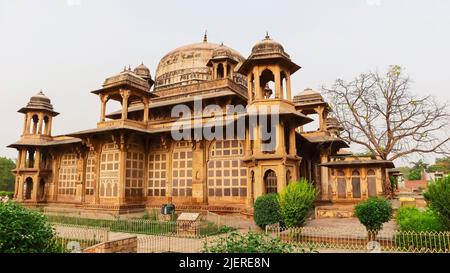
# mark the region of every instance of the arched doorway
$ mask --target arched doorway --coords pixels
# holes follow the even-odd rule
[[[266,194],[271,193],[277,193],[277,180],[276,173],[272,170],[267,170],[264,176],[265,190]]]
[[[23,199],[25,200],[27,200],[31,199],[33,186],[33,181],[31,177],[29,177],[27,178],[26,179],[24,183],[23,195]]]
[[[44,201],[45,197],[45,180],[43,179],[41,179],[39,183],[39,197],[38,197],[40,201]]]

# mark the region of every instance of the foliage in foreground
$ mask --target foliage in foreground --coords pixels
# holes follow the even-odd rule
[[[391,219],[393,211],[391,203],[387,200],[383,198],[379,197],[372,197],[360,203],[355,206],[355,214],[361,223],[365,226],[368,231],[376,232],[382,229],[383,224]]]
[[[433,211],[427,210],[423,212],[419,211],[416,207],[407,207],[402,207],[398,210],[395,218],[401,232],[402,231],[414,231],[418,232],[431,231],[442,231],[445,229],[439,220],[439,217]]]
[[[265,234],[261,233],[250,232],[246,234],[241,234],[237,232],[232,232],[226,236],[219,238],[213,242],[208,244],[204,243],[202,251],[204,253],[289,253],[294,252],[294,248],[292,244],[287,243],[280,240],[280,238],[273,238]]]
[[[450,175],[444,178],[429,184],[427,191],[424,193],[424,197],[427,202],[429,208],[437,214],[443,226],[448,230],[450,230]]]
[[[15,167],[15,162],[12,160],[8,158],[4,157],[0,157],[0,191],[12,191],[14,190],[14,186],[15,178],[13,174],[12,175],[12,171]]]
[[[8,202],[4,203],[0,203],[0,253],[55,253],[62,252],[63,248],[58,244],[55,233],[52,227],[47,221],[46,217],[39,212],[33,211],[13,202]]]
[[[276,193],[271,193],[269,194],[263,195],[257,198],[254,204],[254,215],[253,215],[255,223],[260,227],[264,229],[266,225],[275,224],[273,223],[278,223],[283,224],[282,217],[280,211],[280,207]]]
[[[297,227],[302,226],[305,222],[307,218],[309,211],[313,207],[313,203],[319,191],[303,177],[299,182],[290,183],[279,195],[278,199],[280,206],[280,212],[284,222],[287,227]]]

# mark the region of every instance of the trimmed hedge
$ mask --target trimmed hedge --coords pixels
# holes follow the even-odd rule
[[[264,195],[257,198],[254,204],[254,213],[253,217],[256,224],[263,229],[267,226],[266,225],[278,223],[283,224],[282,217],[280,213],[280,206],[278,201],[278,197],[276,193],[272,193]]]
[[[13,198],[14,192],[10,191],[0,191],[0,196],[8,196],[9,198]]]
[[[392,217],[393,209],[391,203],[387,200],[383,198],[377,197],[371,197],[355,206],[355,214],[361,223],[365,226],[368,231],[373,231],[375,232],[381,230],[384,223],[389,221]]]

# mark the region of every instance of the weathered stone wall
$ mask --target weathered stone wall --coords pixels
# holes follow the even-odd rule
[[[131,236],[133,237],[128,237],[115,240],[113,240],[95,245],[85,249],[83,252],[86,253],[136,253],[137,251],[137,236]]]

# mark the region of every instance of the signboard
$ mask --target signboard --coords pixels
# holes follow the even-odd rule
[[[178,216],[177,221],[195,221],[199,219],[200,215],[199,213],[181,213],[179,217]]]

